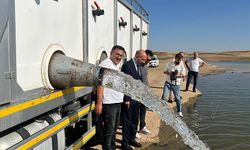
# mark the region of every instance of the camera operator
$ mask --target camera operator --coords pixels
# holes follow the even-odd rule
[[[174,94],[176,101],[178,115],[181,117],[183,117],[182,110],[181,102],[180,89],[180,84],[181,80],[185,77],[186,74],[185,69],[183,65],[180,65],[181,60],[182,56],[180,54],[176,54],[175,56],[175,60],[176,61],[167,63],[166,67],[164,71],[164,73],[168,75],[166,80],[165,83],[163,90],[162,100],[168,101],[167,100],[168,94],[170,90],[172,90]]]

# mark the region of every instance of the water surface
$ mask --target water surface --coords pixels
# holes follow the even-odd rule
[[[212,64],[222,67],[233,69],[225,73],[200,77],[198,83],[198,89],[202,92],[202,96],[198,97],[197,100],[191,101],[184,105],[184,117],[183,119],[187,124],[199,137],[203,141],[213,150],[250,150],[250,76],[250,62],[213,62]],[[163,123],[161,123],[159,138],[161,142],[149,145],[146,149],[163,150],[189,150],[189,149],[178,135],[171,127],[167,126]]]
[[[186,115],[185,120],[190,128],[194,130],[200,138],[208,144],[211,149],[216,150],[250,150],[250,82],[250,62],[228,62],[218,63],[214,63],[221,66],[233,68],[233,70],[225,73],[216,75],[202,77],[199,79],[198,88],[203,92],[202,96],[198,98],[197,102],[189,105],[186,110]]]

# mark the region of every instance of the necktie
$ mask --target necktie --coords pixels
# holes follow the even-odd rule
[[[140,73],[139,66],[138,64],[136,69],[138,76],[140,76]]]
[[[137,65],[137,72],[138,74],[140,80],[141,78],[141,66]]]

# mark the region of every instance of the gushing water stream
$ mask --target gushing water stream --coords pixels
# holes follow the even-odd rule
[[[130,76],[120,72],[108,69],[101,68],[100,73],[100,82],[104,87],[111,88],[115,90],[123,93],[142,103],[149,108],[155,112],[159,113],[162,120],[164,121],[179,133],[183,139],[184,143],[191,147],[194,150],[209,150],[209,147],[199,139],[199,138],[193,131],[189,129],[184,121],[171,109],[166,105],[166,103],[161,101],[158,97],[153,94],[151,90],[140,81],[139,80],[135,80]]]

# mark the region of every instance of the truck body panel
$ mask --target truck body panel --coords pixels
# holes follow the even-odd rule
[[[0,106],[0,146],[5,142],[9,143],[11,142],[1,140],[16,135],[16,141],[20,141],[20,137],[23,138],[19,130],[30,124],[32,125],[38,119],[56,112],[61,118],[35,133],[31,135],[17,144],[13,143],[13,148],[21,147],[31,142],[36,139],[39,142],[30,144],[28,148],[35,148],[61,131],[66,131],[70,128],[77,130],[73,125],[76,124],[82,126],[82,121],[87,123],[86,131],[77,140],[61,145],[67,149],[71,149],[78,148],[89,140],[95,133],[95,126],[92,125],[92,114],[94,97],[92,97],[95,90],[95,86],[81,87],[73,87],[65,89],[52,89],[46,84],[51,81],[46,78],[48,75],[48,65],[53,54],[58,51],[68,56],[84,62],[91,63],[97,65],[104,59],[109,56],[111,48],[115,45],[120,45],[124,47],[126,52],[123,62],[133,57],[137,49],[146,49],[148,44],[149,21],[147,12],[139,4],[136,9],[133,6],[138,4],[137,0],[50,0],[1,0],[0,3]],[[61,126],[61,122],[65,119],[70,116],[74,118],[59,130],[54,129],[57,125]],[[52,138],[52,142],[47,142],[43,144],[49,149],[55,142]],[[71,133],[66,132],[64,140],[71,136]],[[84,111],[80,116],[77,120],[78,113]],[[51,134],[45,134],[52,129]],[[44,139],[39,137],[45,135]],[[138,12],[138,7],[142,10]],[[138,31],[133,30],[137,27]]]

